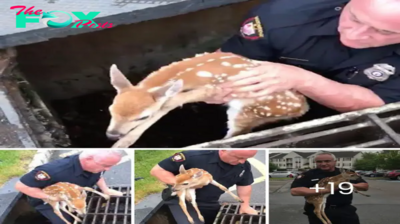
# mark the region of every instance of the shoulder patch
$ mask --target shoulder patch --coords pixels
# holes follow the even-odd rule
[[[185,161],[185,157],[183,153],[175,153],[172,157],[172,161],[176,162],[180,162]]]
[[[44,171],[38,171],[35,175],[35,179],[39,181],[45,181],[50,179],[50,176]]]
[[[298,175],[296,179],[299,179],[303,177],[303,175],[301,174],[299,175]]]
[[[243,22],[241,27],[240,30],[241,35],[246,39],[255,40],[264,37],[263,28],[261,24],[260,20],[258,16],[253,17],[249,18]]]

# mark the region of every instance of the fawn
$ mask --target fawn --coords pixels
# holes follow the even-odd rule
[[[75,224],[77,221],[82,222],[82,220],[76,216],[72,214],[73,211],[77,212],[81,216],[86,214],[86,196],[87,198],[86,190],[97,194],[103,197],[107,200],[109,200],[110,196],[99,192],[89,187],[82,187],[78,185],[66,182],[59,182],[52,185],[48,186],[43,189],[43,192],[48,195],[62,199],[61,201],[54,201],[47,199],[43,199],[43,201],[53,207],[55,214],[59,216],[66,224],[72,224],[62,216],[61,210],[72,216],[75,220]],[[68,210],[65,208],[68,204]]]
[[[203,102],[218,92],[218,84],[226,82],[229,77],[236,75],[240,72],[249,70],[265,62],[250,59],[231,53],[218,52],[206,53],[208,52],[164,66],[150,74],[136,85],[132,84],[118,68],[114,63],[110,69],[110,77],[112,86],[116,89],[117,93],[109,108],[111,119],[106,134],[109,139],[118,140],[112,147],[117,148],[126,148],[134,144],[146,130],[170,111],[187,103]],[[286,119],[293,119],[304,115],[309,109],[306,98],[301,94],[293,90],[288,90],[257,99],[234,99],[227,103],[228,131],[224,138],[228,138],[239,135],[248,133],[253,129],[264,124]]]
[[[204,222],[204,219],[199,210],[197,206],[196,199],[196,194],[195,192],[196,188],[200,188],[209,184],[216,186],[225,192],[229,194],[236,200],[241,203],[244,202],[240,198],[231,192],[224,186],[214,180],[212,175],[206,171],[202,169],[197,168],[185,169],[182,164],[179,169],[179,173],[176,177],[176,182],[172,189],[173,192],[172,195],[173,196],[177,195],[179,198],[179,204],[183,211],[187,217],[190,223],[194,224],[193,218],[189,214],[187,210],[185,199],[191,203],[196,211],[200,220],[200,221]]]
[[[326,201],[328,196],[331,194],[329,193],[324,193],[326,194],[321,194],[310,196],[306,196],[305,198],[307,202],[314,205],[314,212],[319,219],[324,223],[322,224],[332,224],[332,223],[326,215],[325,212]],[[317,184],[319,188],[324,187],[322,188],[327,188],[331,189],[330,182],[334,185],[334,189],[338,188],[340,183],[347,182],[351,180],[356,180],[360,178],[357,173],[350,171],[342,170],[341,174],[335,176],[323,178]],[[369,197],[371,196],[360,192],[355,189],[354,190],[353,192],[358,193],[364,196]]]

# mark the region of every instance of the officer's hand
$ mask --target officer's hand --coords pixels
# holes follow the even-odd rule
[[[240,214],[251,214],[256,215],[260,212],[258,212],[254,209],[247,205],[248,206],[243,206],[243,204],[240,208]]]
[[[298,74],[305,70],[294,66],[277,63],[265,62],[260,65],[250,70],[241,72],[237,75],[228,78],[229,81],[220,85],[221,88],[229,90],[233,90],[225,100],[236,98],[257,98],[266,96],[272,93],[296,88],[299,84],[305,81],[303,74]]]
[[[231,94],[232,90],[228,90],[220,88],[216,88],[215,91],[215,95],[205,100],[204,102],[210,104],[223,104],[229,101],[228,98],[229,95]]]
[[[106,193],[105,191],[104,193],[111,196],[123,196],[124,194],[125,193],[112,189],[107,189]]]

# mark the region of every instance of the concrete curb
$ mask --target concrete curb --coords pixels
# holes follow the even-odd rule
[[[37,152],[34,157],[31,163],[29,164],[28,171],[30,171],[34,169],[36,167],[49,162],[54,150],[44,149],[38,149]]]

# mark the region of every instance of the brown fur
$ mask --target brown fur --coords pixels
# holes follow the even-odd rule
[[[224,186],[214,180],[212,175],[205,170],[197,168],[185,169],[183,165],[181,165],[179,170],[179,174],[175,176],[175,184],[171,189],[176,192],[176,194],[179,198],[179,204],[181,208],[187,217],[190,223],[193,224],[194,222],[193,218],[190,215],[187,210],[185,200],[190,201],[197,213],[200,221],[204,222],[204,219],[199,210],[197,206],[196,199],[195,190],[193,189],[201,188],[210,184],[214,185],[223,191],[231,195],[235,199],[239,202],[244,202],[240,198],[231,192]]]
[[[120,140],[112,147],[129,147],[153,124],[170,111],[184,104],[205,101],[217,92],[218,84],[226,82],[228,77],[236,75],[240,72],[253,68],[263,63],[258,61],[252,60],[230,53],[216,52],[207,53],[167,65],[152,73],[134,87],[114,64],[110,69],[111,83],[117,91],[114,101],[110,108],[111,120],[106,134],[111,138]],[[228,119],[229,131],[225,137],[227,138],[247,133],[257,126],[275,121],[300,117],[308,111],[308,106],[305,96],[295,91],[285,91],[272,94],[266,97],[258,99],[240,99],[228,103]],[[142,117],[147,119],[138,119]]]
[[[73,211],[77,212],[80,216],[86,214],[86,195],[87,197],[86,191],[90,191],[94,193],[98,194],[103,197],[107,200],[109,200],[110,196],[101,193],[91,188],[87,187],[82,187],[78,185],[66,182],[59,182],[52,185],[46,187],[42,189],[43,192],[50,196],[59,198],[62,201],[54,201],[47,199],[42,200],[47,203],[53,207],[54,213],[58,216],[67,224],[72,224],[62,216],[61,210],[72,216],[75,220],[75,224],[77,221],[82,222],[82,220],[76,216],[72,214]],[[68,204],[68,210],[65,208]]]

